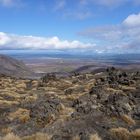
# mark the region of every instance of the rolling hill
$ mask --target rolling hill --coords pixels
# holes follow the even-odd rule
[[[27,67],[22,61],[14,59],[14,58],[4,55],[0,55],[0,74],[8,75],[16,77],[23,77],[30,76],[34,75],[34,72]]]

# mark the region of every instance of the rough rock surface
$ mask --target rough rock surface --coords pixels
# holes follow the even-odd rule
[[[30,139],[38,136],[38,133],[42,133],[49,136],[51,140],[72,140],[76,139],[85,140],[94,140],[95,135],[97,140],[99,139],[106,140],[134,140],[140,140],[140,72],[126,72],[116,69],[112,67],[107,69],[106,71],[98,74],[93,73],[81,74],[77,74],[64,78],[58,78],[53,74],[47,75],[39,80],[33,80],[17,78],[13,78],[8,76],[2,75],[0,77],[0,136],[3,137],[9,133],[13,133],[19,137],[24,140],[30,140]],[[43,135],[39,134],[40,138]],[[97,135],[94,134],[99,134],[99,138]]]

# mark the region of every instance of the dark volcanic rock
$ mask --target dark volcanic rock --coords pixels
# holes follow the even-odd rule
[[[83,86],[73,86],[75,87],[71,87],[65,90],[65,95],[68,95],[80,93],[84,92],[85,90]]]
[[[51,80],[56,80],[56,75],[52,73],[50,73],[46,75],[41,78],[42,82],[45,83],[49,82]]]
[[[97,99],[101,101],[106,101],[108,97],[109,94],[106,93],[109,91],[106,91],[105,86],[97,86],[93,87],[89,93],[91,95],[97,95]]]
[[[59,111],[60,101],[58,99],[54,98],[50,99],[52,98],[45,97],[41,97],[32,105],[30,115],[31,119],[32,118],[38,123],[42,125],[45,125],[51,121],[51,119],[56,119],[54,117],[56,116],[54,115],[59,115]]]
[[[42,79],[34,80],[25,79],[8,77],[4,75],[0,75],[0,136],[4,136],[8,132],[12,132],[20,136],[25,136],[29,135],[30,139],[37,139],[34,137],[32,137],[35,133],[40,132],[52,136],[50,140],[92,140],[91,137],[97,134],[101,137],[101,140],[120,140],[118,139],[125,140],[124,136],[126,136],[134,138],[134,133],[139,140],[139,133],[133,132],[140,127],[140,76],[139,72],[134,73],[128,71],[126,72],[112,68],[107,69],[104,73],[98,74],[93,74],[89,73],[85,74],[80,74],[63,78],[59,78],[52,74],[46,75]],[[114,131],[112,137],[111,133],[112,128]],[[96,135],[96,139],[100,139],[97,135]]]

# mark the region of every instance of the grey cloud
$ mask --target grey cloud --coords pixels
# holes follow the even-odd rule
[[[78,35],[89,38],[95,40],[99,40],[97,41],[105,44],[106,51],[107,50],[112,49],[112,52],[114,48],[123,51],[129,51],[136,50],[140,52],[140,21],[140,14],[133,14],[129,16],[120,24],[118,25],[111,25],[96,27],[92,27],[84,30],[78,33]],[[112,46],[110,47],[108,49],[108,46]]]

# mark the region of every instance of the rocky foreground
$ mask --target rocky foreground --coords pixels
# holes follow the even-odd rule
[[[118,70],[114,68],[110,68],[105,71],[107,72],[96,73],[78,74],[76,73],[72,76],[64,78],[58,78],[54,75],[48,75],[39,80],[21,79],[14,78],[3,75],[0,76],[0,132],[1,140],[140,140],[140,72],[126,72]]]

